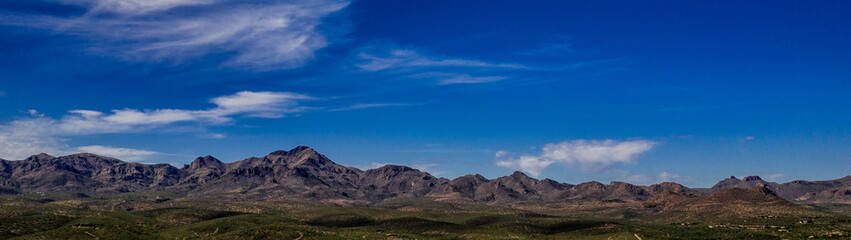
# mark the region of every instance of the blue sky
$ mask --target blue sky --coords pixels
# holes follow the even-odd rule
[[[534,176],[571,183],[621,181],[644,184],[675,180],[688,186],[706,187],[727,176],[759,175],[773,181],[833,179],[851,174],[851,1],[751,1],[747,2],[617,1],[413,1],[356,1],[80,0],[14,1],[0,2],[0,138],[0,159],[20,159],[39,152],[61,155],[77,152],[92,152],[143,163],[164,162],[180,166],[201,155],[211,155],[228,162],[300,145],[310,146],[339,163],[367,169],[389,163],[409,165],[449,178],[476,172],[492,179],[519,170]]]

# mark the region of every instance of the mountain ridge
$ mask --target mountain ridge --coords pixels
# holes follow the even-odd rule
[[[703,196],[729,189],[742,189],[763,188],[786,200],[813,202],[850,202],[851,196],[851,176],[833,180],[817,181],[798,180],[785,183],[766,182],[757,176],[749,176],[742,179],[731,177],[720,181],[709,189],[689,188],[674,182],[666,182],[643,186],[614,181],[608,184],[593,181],[576,184],[563,183],[549,179],[535,179],[519,171],[490,180],[478,174],[470,174],[452,179],[442,178],[404,165],[387,165],[373,169],[363,170],[338,164],[308,146],[298,146],[288,151],[278,150],[261,157],[251,157],[227,164],[210,155],[199,157],[180,168],[165,164],[146,164],[130,162],[89,153],[80,153],[56,157],[43,153],[33,155],[23,160],[0,160],[0,194],[12,194],[38,192],[68,192],[89,195],[98,195],[151,190],[172,192],[193,196],[227,196],[231,198],[257,200],[298,198],[368,204],[396,198],[431,197],[450,200],[461,200],[502,204],[509,204],[527,201],[622,201],[635,202],[654,201],[664,195]]]

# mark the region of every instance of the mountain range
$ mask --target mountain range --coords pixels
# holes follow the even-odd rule
[[[602,183],[594,181],[574,185],[547,179],[539,180],[518,172],[494,179],[488,179],[480,175],[467,175],[452,179],[436,177],[426,172],[400,165],[388,165],[366,171],[337,164],[309,147],[300,146],[287,151],[274,151],[263,157],[253,157],[230,163],[225,163],[211,156],[198,157],[188,165],[178,168],[168,164],[141,164],[85,153],[56,157],[44,153],[31,156],[23,160],[12,161],[0,159],[0,194],[12,194],[50,192],[64,192],[88,196],[144,191],[166,191],[184,195],[246,200],[308,199],[351,204],[369,204],[397,198],[432,197],[440,199],[470,201],[498,204],[508,204],[532,201],[579,201],[646,202],[671,201],[690,197],[705,196],[728,189],[762,189],[766,192],[790,201],[820,203],[851,203],[851,176],[828,181],[806,181],[798,180],[785,183],[766,182],[756,175],[740,179],[733,177],[722,180],[710,188],[691,188],[672,182],[641,186],[623,182]]]

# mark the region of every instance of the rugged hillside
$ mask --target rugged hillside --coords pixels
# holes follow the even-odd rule
[[[44,154],[39,154],[20,161],[3,161],[3,174],[0,178],[0,187],[12,192],[41,192],[56,191],[92,194],[102,193],[106,194],[159,188],[174,185],[184,176],[184,172],[168,164],[156,164],[152,165],[124,162],[116,159],[83,153],[57,157]]]
[[[185,195],[249,200],[302,199],[356,203],[368,203],[397,198],[432,197],[439,199],[473,201],[506,204],[528,201],[574,201],[647,202],[654,204],[678,202],[705,195],[703,192],[722,193],[729,189],[763,188],[784,198],[815,202],[848,202],[851,195],[851,177],[828,181],[797,181],[781,184],[765,181],[754,175],[740,180],[734,177],[723,180],[708,190],[691,189],[676,183],[663,183],[646,186],[638,186],[622,182],[601,183],[592,181],[575,185],[562,183],[549,179],[538,180],[519,172],[494,179],[488,179],[480,175],[466,175],[452,180],[438,177],[406,166],[390,165],[364,171],[338,164],[308,147],[300,146],[287,151],[274,151],[263,157],[253,157],[227,164],[211,156],[199,157],[181,169],[165,164],[144,164],[125,162],[116,159],[85,153],[56,157],[45,154],[34,155],[24,160],[14,161],[0,160],[0,194],[9,194],[39,192],[65,192],[89,195],[99,195],[151,190],[166,191]]]
[[[758,176],[748,176],[743,179],[739,179],[732,175],[731,177],[720,181],[708,190],[712,193],[725,189],[736,188],[744,189],[748,189],[758,187],[764,187],[769,189],[772,191],[776,191],[778,183],[768,182],[763,180]]]
[[[841,189],[845,189],[851,187],[851,176],[847,176],[842,178],[834,180],[818,181],[808,181],[798,180],[780,184],[777,189],[778,195],[787,199],[791,199],[798,200],[805,196],[823,192],[834,192]]]
[[[394,165],[386,165],[382,167],[365,171],[362,176],[358,185],[369,200],[380,200],[392,198],[409,197],[421,197],[425,196],[433,190],[436,186],[446,184],[450,180],[443,178],[437,178],[427,173],[406,166]]]
[[[797,180],[780,184],[773,182],[767,182],[756,176],[748,176],[741,180],[732,176],[719,182],[707,191],[713,193],[725,189],[737,188],[740,189],[748,189],[756,187],[763,187],[768,189],[780,197],[789,200],[826,203],[833,202],[839,203],[848,201],[848,198],[842,195],[844,191],[851,188],[851,176],[847,176],[836,180],[816,181],[809,181]]]
[[[707,196],[695,197],[669,197],[666,202],[661,203],[664,207],[664,211],[676,215],[681,215],[673,218],[680,219],[690,219],[696,217],[693,215],[711,215],[720,218],[752,216],[766,217],[779,216],[799,216],[804,217],[825,216],[825,213],[809,208],[797,205],[777,196],[774,192],[765,187],[756,187],[748,189],[736,188],[731,188],[719,190]]]
[[[796,198],[796,200],[809,202],[814,203],[834,203],[851,204],[851,186],[843,186],[841,187],[831,188],[826,190],[815,192],[809,192],[800,197]]]
[[[189,165],[181,169],[189,175],[175,186],[167,188],[167,190],[186,191],[192,195],[215,194],[239,194],[239,198],[271,198],[285,196],[292,196],[322,199],[351,198],[364,198],[363,192],[358,190],[360,178],[363,172],[358,169],[339,165],[308,147],[301,146],[288,151],[275,151],[263,157],[253,157],[231,163],[223,163],[215,158],[209,157],[198,158]]]

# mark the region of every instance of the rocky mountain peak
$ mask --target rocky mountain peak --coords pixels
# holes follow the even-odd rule
[[[745,181],[762,181],[762,179],[758,176],[748,176],[743,179]]]
[[[468,175],[461,176],[456,178],[452,180],[453,183],[458,184],[464,184],[477,186],[482,183],[488,182],[489,180],[483,176],[479,174],[466,174]]]
[[[416,171],[418,170],[405,166],[401,165],[389,164],[388,164],[381,167],[374,169],[375,170],[383,172],[401,172],[412,171]]]
[[[289,154],[296,154],[305,153],[316,154],[317,152],[313,149],[309,147],[305,146],[298,146],[294,148],[287,152]]]
[[[313,149],[309,147],[305,146],[298,146],[288,151],[283,150],[279,150],[275,151],[269,153],[267,156],[287,156],[306,155],[318,155],[318,153]]]
[[[575,189],[583,189],[583,190],[587,189],[596,190],[605,189],[606,187],[607,186],[597,181],[589,181],[591,182],[586,182],[578,184],[579,185],[574,186]]]
[[[214,157],[208,155],[206,156],[197,158],[190,164],[189,169],[211,168],[220,169],[224,168],[224,163]]]
[[[510,175],[510,176],[514,178],[531,178],[527,176],[527,175],[520,171],[516,171],[514,172]]]
[[[55,157],[45,153],[38,153],[40,154],[33,155],[27,158],[26,160],[28,161],[32,161],[49,160],[57,158]]]

